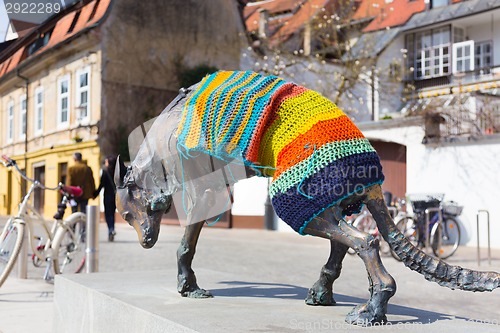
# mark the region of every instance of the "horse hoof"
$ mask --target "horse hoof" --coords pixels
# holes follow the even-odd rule
[[[371,307],[366,304],[362,304],[357,306],[348,314],[346,318],[346,322],[353,325],[364,326],[368,326],[379,323],[383,323],[387,322],[386,314],[377,314]]]
[[[305,298],[305,302],[307,305],[318,306],[316,305],[328,306],[335,305],[336,303],[333,297],[333,292],[324,288],[318,288],[312,287],[314,288],[309,289],[308,295],[306,299]]]
[[[199,299],[208,298],[213,298],[213,295],[208,291],[204,289],[198,288],[200,289],[194,289],[196,290],[182,292],[181,295],[183,297]]]

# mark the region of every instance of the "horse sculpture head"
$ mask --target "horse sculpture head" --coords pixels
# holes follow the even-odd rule
[[[172,199],[170,195],[166,195],[160,190],[141,188],[134,178],[134,171],[132,166],[126,167],[119,156],[116,165],[114,180],[116,185],[116,207],[121,215],[136,231],[139,237],[139,241],[144,248],[152,248],[158,239],[162,215],[170,209]]]

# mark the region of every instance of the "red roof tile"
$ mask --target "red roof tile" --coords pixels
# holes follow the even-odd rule
[[[291,35],[299,30],[309,21],[324,7],[331,1],[329,0],[269,0],[253,3],[249,3],[244,10],[244,15],[247,31],[254,32],[258,31],[259,13],[259,9],[264,9],[269,12],[268,29],[269,27],[271,43],[274,44],[281,42],[289,38]],[[290,12],[284,15],[278,15],[285,12]]]
[[[286,11],[292,10],[304,1],[302,0],[266,0],[268,1],[263,1],[252,3],[247,4],[243,11],[243,15],[245,20],[246,26],[248,31],[257,31],[258,27],[259,15],[259,10],[264,9],[268,11],[270,15]]]
[[[380,12],[381,7],[385,5],[385,0],[365,0],[361,1],[358,8],[354,14],[353,17],[354,20],[358,20],[366,18],[369,18],[377,16]]]
[[[282,26],[275,32],[275,36],[281,40],[285,40],[292,34],[298,31],[318,13],[328,2],[328,0],[310,0],[305,2],[293,16],[284,21]]]
[[[374,20],[362,31],[367,32],[374,31],[403,25],[415,14],[424,11],[426,7],[424,0],[394,0],[387,4],[385,0],[364,0],[361,4],[354,16],[355,19],[360,19],[368,17],[375,17]],[[452,0],[452,3],[457,3],[464,0]]]
[[[366,32],[384,29],[388,27],[393,27],[405,24],[411,17],[414,14],[425,10],[425,5],[424,0],[415,0],[411,1],[407,0],[395,0],[390,3],[385,3],[385,1],[373,0],[365,0],[368,6],[371,1],[372,4],[382,2],[378,8],[379,12],[376,17],[363,31]]]
[[[7,68],[5,69],[5,73],[6,73],[14,69],[20,61],[21,58],[23,54],[25,48],[23,47],[16,51],[11,58],[11,61]]]
[[[59,43],[64,40],[67,36],[66,35],[73,21],[76,12],[72,12],[62,18],[58,21],[57,22],[52,33],[52,35],[46,47],[49,48]]]
[[[111,0],[102,0],[94,5],[98,7],[97,8],[94,16],[87,24],[87,26],[89,26],[101,20],[107,11]]]

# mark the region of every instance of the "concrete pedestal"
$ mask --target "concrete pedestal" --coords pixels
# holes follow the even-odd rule
[[[175,278],[176,270],[140,272],[83,274],[57,277],[55,287],[54,332],[62,333],[73,332],[106,333],[121,332],[147,333],[166,332],[300,332],[355,331],[366,332],[367,329],[348,325],[344,321],[345,315],[357,304],[365,300],[343,295],[336,295],[337,307],[310,307],[303,303],[308,290],[303,287],[276,283],[248,281],[243,274],[235,276],[220,272],[200,269],[197,273],[199,281],[203,281],[202,286],[212,291],[215,297],[211,299],[190,299],[180,297],[176,291]],[[368,330],[424,332],[434,331],[445,332],[488,332],[499,327],[495,325],[486,325],[438,313],[404,306],[390,305],[388,317],[390,322],[384,327],[368,328]]]

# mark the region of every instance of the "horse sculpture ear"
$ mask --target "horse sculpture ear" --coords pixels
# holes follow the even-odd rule
[[[115,185],[118,187],[123,187],[124,180],[125,174],[126,176],[127,169],[123,161],[119,155],[117,159],[114,176]]]

